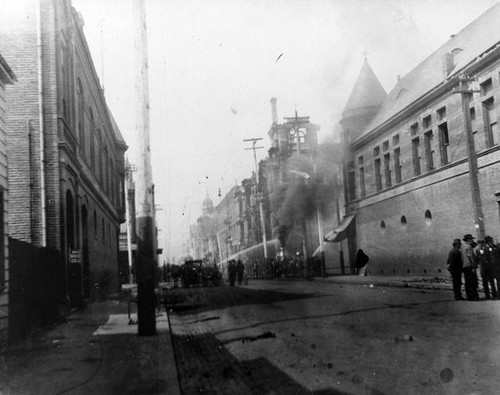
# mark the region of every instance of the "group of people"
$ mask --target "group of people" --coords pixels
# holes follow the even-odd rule
[[[231,259],[228,263],[228,267],[227,268],[228,272],[228,276],[229,282],[231,286],[234,286],[236,281],[238,282],[238,285],[243,285],[244,281],[245,268],[241,260],[236,261]]]
[[[451,275],[453,284],[454,295],[456,300],[466,300],[462,295],[462,277],[463,275],[465,292],[467,300],[479,300],[477,268],[479,268],[480,275],[486,299],[497,298],[500,287],[500,247],[496,244],[491,236],[487,236],[483,239],[475,241],[475,239],[470,233],[463,236],[463,245],[461,239],[454,239],[452,245],[453,247],[448,255],[447,264],[447,268]]]
[[[277,256],[276,259],[271,258],[270,260],[262,265],[256,259],[253,264],[253,278],[257,279],[260,278],[287,279],[296,279],[303,278],[305,266],[303,258],[301,256],[291,257],[286,256],[284,257]]]

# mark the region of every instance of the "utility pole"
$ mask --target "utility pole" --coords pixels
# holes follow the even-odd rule
[[[259,212],[261,221],[263,244],[264,259],[267,264],[268,255],[267,252],[267,241],[265,221],[263,210],[263,196],[262,192],[257,193],[257,198],[259,205]],[[252,142],[252,148],[245,148],[245,150],[253,150],[255,166],[256,170],[256,177],[257,187],[259,184],[259,174],[256,154],[256,150],[265,148],[262,146],[256,147],[256,142],[264,138],[251,138],[242,140],[245,142]]]
[[[338,177],[339,179],[338,169],[336,169],[335,177],[334,181],[335,201],[336,212],[337,226],[341,226],[340,209],[340,201],[339,184]],[[341,270],[341,274],[345,276],[345,266],[343,250],[342,241],[338,241],[339,251],[339,258]]]
[[[320,269],[321,277],[326,277],[325,253],[324,248],[323,232],[321,211],[318,197],[316,192],[316,211],[318,231],[319,246],[320,262]],[[317,174],[317,167],[315,159],[313,159],[313,170],[315,178],[315,182],[318,183]]]
[[[135,169],[133,166],[129,165],[127,160],[125,172],[125,197],[126,219],[127,250],[129,271],[129,283],[131,284],[135,283],[133,272],[134,266],[133,267],[132,244],[132,223],[131,219],[135,212],[131,210],[131,205],[134,201],[132,194],[130,194],[131,187],[132,173]],[[135,193],[135,186],[134,191]]]
[[[136,106],[137,110],[136,123],[136,135],[139,159],[137,165],[136,198],[137,220],[137,278],[138,294],[137,298],[138,320],[138,335],[156,335],[156,325],[155,264],[153,208],[153,191],[149,127],[149,97],[146,23],[144,0],[134,0],[134,11],[136,26],[136,39],[135,43],[136,61]]]
[[[484,239],[485,234],[484,221],[480,189],[478,175],[478,171],[477,156],[475,148],[474,137],[472,133],[472,129],[470,113],[470,96],[475,93],[480,91],[469,89],[468,82],[474,79],[462,74],[459,78],[459,89],[453,92],[461,94],[463,120],[469,169],[469,179],[470,183],[476,233],[477,239]]]

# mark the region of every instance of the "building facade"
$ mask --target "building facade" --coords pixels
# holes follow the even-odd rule
[[[6,343],[8,338],[9,296],[9,276],[8,231],[8,168],[6,148],[6,137],[7,132],[5,124],[5,118],[8,106],[5,93],[5,87],[12,84],[16,81],[16,77],[3,57],[0,54],[0,349]]]
[[[500,5],[496,5],[450,39],[398,82],[387,96],[366,59],[340,122],[344,130],[345,158],[344,174],[347,218],[353,221],[345,224],[343,231],[348,238],[350,267],[354,267],[354,252],[360,247],[370,256],[369,271],[377,275],[445,275],[446,257],[453,239],[471,233],[482,239],[486,233],[496,238],[500,237],[499,203],[500,199],[500,130],[498,124],[500,85],[500,34],[497,23],[500,13]]]
[[[330,143],[318,144],[318,133],[320,126],[310,122],[308,117],[299,117],[296,112],[294,117],[285,117],[283,123],[278,122],[276,98],[271,98],[272,125],[268,134],[271,141],[268,158],[262,165],[263,169],[261,178],[265,184],[260,187],[264,191],[266,212],[273,237],[279,240],[283,252],[289,256],[301,255],[307,259],[312,272],[317,275],[343,272],[339,251],[340,245],[324,244],[324,235],[338,224],[337,212],[339,212],[337,201],[340,195],[338,176],[342,159],[340,144]]]
[[[124,153],[127,147],[118,127],[107,106],[83,31],[83,20],[68,0],[25,0],[15,14],[3,13],[0,31],[0,50],[19,72],[17,89],[7,90],[7,99],[13,103],[13,111],[5,118],[9,132],[7,148],[9,157],[9,187],[11,191],[10,236],[38,247],[51,247],[60,251],[65,262],[65,274],[67,294],[72,305],[80,305],[85,298],[118,290],[118,241],[119,225],[124,219],[125,206],[123,189],[124,173]]]

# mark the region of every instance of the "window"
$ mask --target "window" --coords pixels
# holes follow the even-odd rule
[[[384,142],[383,143],[383,151],[387,151],[389,148],[389,142],[388,140]]]
[[[430,211],[430,210],[427,209],[425,212],[424,217],[425,215],[425,221],[426,225],[430,226],[432,222],[432,215]]]
[[[432,131],[428,131],[430,132],[425,133],[424,137],[425,145],[425,151],[426,159],[427,171],[430,171],[434,169],[434,153],[432,145],[433,135]]]
[[[470,110],[470,115],[471,121],[474,121],[476,118],[476,114],[475,107],[471,107]]]
[[[380,228],[382,233],[384,233],[386,229],[386,225],[384,220],[383,219],[380,223]]]
[[[362,198],[366,196],[365,181],[364,166],[363,168],[364,162],[363,156],[361,156],[358,158],[359,170],[359,175],[360,193],[360,197]]]
[[[415,123],[410,126],[410,134],[411,136],[415,136],[417,134],[418,130],[418,123]]]
[[[376,159],[374,163],[375,163],[375,174],[376,190],[378,191],[382,190],[382,186],[381,169],[381,163],[380,159]]]
[[[404,229],[406,229],[407,225],[407,220],[405,216],[403,216],[405,215],[401,216],[400,223],[401,221],[401,227]]]
[[[376,146],[373,151],[373,156],[375,157],[379,156],[380,152],[380,147],[378,146]]]
[[[397,135],[393,136],[392,141],[393,146],[395,146],[399,145],[400,142],[400,138],[399,134],[395,134]]]
[[[354,168],[350,168],[352,169],[348,172],[348,188],[349,200],[355,200],[356,198],[356,190],[355,177],[355,173]]]
[[[395,181],[396,183],[400,183],[402,181],[401,172],[400,153],[400,148],[396,148],[393,152],[394,168],[395,177]]]
[[[359,176],[360,192],[361,198],[365,197],[366,196],[365,181],[364,167],[362,166],[360,167],[359,168]]]
[[[78,77],[77,82],[77,98],[78,122],[79,140],[81,152],[83,155],[85,151],[85,135],[84,114],[85,108],[84,91],[80,80]]]
[[[449,139],[447,123],[446,122],[439,125],[438,128],[439,143],[441,164],[443,166],[449,163],[448,154]]]
[[[483,121],[485,134],[488,148],[489,147],[499,144],[500,140],[499,130],[496,118],[495,110],[494,105],[494,99],[492,96],[490,99],[486,100],[482,103],[483,109]]]
[[[445,106],[437,110],[436,115],[437,120],[440,121],[444,120],[446,117],[446,108]]]
[[[429,115],[423,118],[423,128],[426,129],[430,128],[431,126],[431,115]]]
[[[420,164],[420,159],[419,146],[420,144],[418,136],[417,138],[413,139],[412,142],[412,154],[413,160],[414,176],[416,176],[420,175],[421,171]]]
[[[390,155],[389,153],[385,155],[384,156],[384,164],[385,182],[386,188],[388,188],[392,186],[391,174],[390,159]]]
[[[481,95],[483,96],[485,95],[492,90],[493,87],[491,78],[488,78],[488,79],[481,83],[480,86]]]

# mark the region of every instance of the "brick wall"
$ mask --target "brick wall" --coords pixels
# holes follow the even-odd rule
[[[5,100],[5,93],[4,84],[0,81],[0,187],[1,191],[0,198],[4,200],[0,203],[0,210],[3,210],[0,216],[0,225],[3,231],[0,234],[3,239],[0,248],[4,247],[0,255],[0,271],[2,271],[0,274],[0,347],[6,343],[8,335],[9,297],[9,265],[8,242],[8,196],[7,173],[6,138],[5,124],[4,120],[6,111],[8,111],[8,104]]]
[[[358,158],[363,155],[366,197],[356,201],[357,247],[363,249],[370,257],[370,272],[374,274],[401,275],[447,275],[445,268],[447,254],[451,247],[451,241],[468,233],[475,234],[474,219],[468,169],[461,102],[461,96],[450,91],[419,109],[398,125],[388,130],[381,136],[358,148],[354,153],[358,186],[360,181]],[[495,133],[496,122],[500,113],[500,61],[496,60],[478,73],[476,87],[491,78],[491,85],[487,92],[475,95],[470,105],[475,111],[475,119],[472,123],[479,168],[479,177],[486,233],[498,239],[500,234],[499,206],[493,192],[500,190],[500,133]],[[448,164],[442,165],[438,129],[445,121],[448,127],[449,143],[447,148]],[[489,146],[486,132],[483,101],[494,99],[494,108],[490,115],[490,121],[493,125],[493,146]],[[412,140],[419,136],[421,175],[415,175],[413,166]],[[394,174],[393,149],[400,147],[402,182],[396,185]],[[383,160],[386,151],[391,155],[392,187],[386,188]],[[428,154],[425,147],[425,133],[432,130],[433,137],[430,147],[433,152],[434,169],[428,169]],[[374,160],[381,157],[382,163],[381,173],[383,188],[377,192],[375,180]],[[440,118],[439,111],[446,106],[446,116]],[[432,219],[425,219],[426,209],[432,214]],[[419,124],[416,133],[412,133],[413,124]],[[399,135],[399,143],[394,145],[394,135]],[[431,121],[428,125],[424,120],[430,116]]]
[[[32,159],[30,160],[30,147],[29,132],[39,129],[37,89],[38,83],[37,64],[36,29],[36,13],[35,2],[23,2],[24,8],[17,14],[2,13],[0,27],[0,51],[11,67],[16,73],[18,81],[16,85],[7,87],[7,99],[10,104],[10,110],[6,116],[7,134],[7,152],[9,159],[9,185],[11,201],[9,215],[17,220],[11,220],[10,235],[24,241],[31,241],[31,225],[40,221],[34,217],[39,213],[31,208],[40,205],[40,197],[38,193],[30,195],[30,181],[33,185],[33,190],[39,190],[39,172],[37,164],[39,160],[38,154],[39,139],[37,134],[33,134],[31,141]]]
[[[116,291],[118,273],[117,250],[117,233],[120,219],[118,192],[109,190],[110,180],[118,179],[118,174],[123,174],[123,144],[118,143],[94,66],[81,27],[79,17],[73,13],[70,0],[41,0],[42,40],[43,101],[45,165],[47,246],[60,249],[63,257],[69,258],[65,212],[65,194],[70,185],[75,201],[75,248],[82,247],[81,210],[84,204],[88,211],[89,231],[93,228],[93,212],[96,211],[98,220],[98,236],[88,237],[91,284],[105,284],[100,287]],[[7,12],[0,15],[0,50],[16,72],[19,81],[15,87],[9,87],[7,97],[13,108],[6,120],[8,132],[9,182],[13,204],[9,212],[12,225],[10,237],[40,246],[42,242],[42,229],[41,200],[39,100],[38,95],[37,0],[30,0],[23,3],[24,9],[12,15]],[[75,130],[76,100],[62,94],[69,94],[62,89],[62,36],[71,37],[71,70],[70,78],[81,78],[86,92],[85,124],[89,125],[89,113],[93,108],[95,123],[102,126],[102,143],[109,147],[109,158],[113,160],[115,174],[108,173],[107,179],[92,165],[88,154],[79,148],[78,134]],[[69,117],[64,119],[62,101],[66,96]],[[105,224],[105,239],[102,238],[102,218]],[[85,129],[86,136],[90,133],[90,129]],[[76,94],[70,88],[69,95]],[[99,151],[95,155],[102,157]]]

